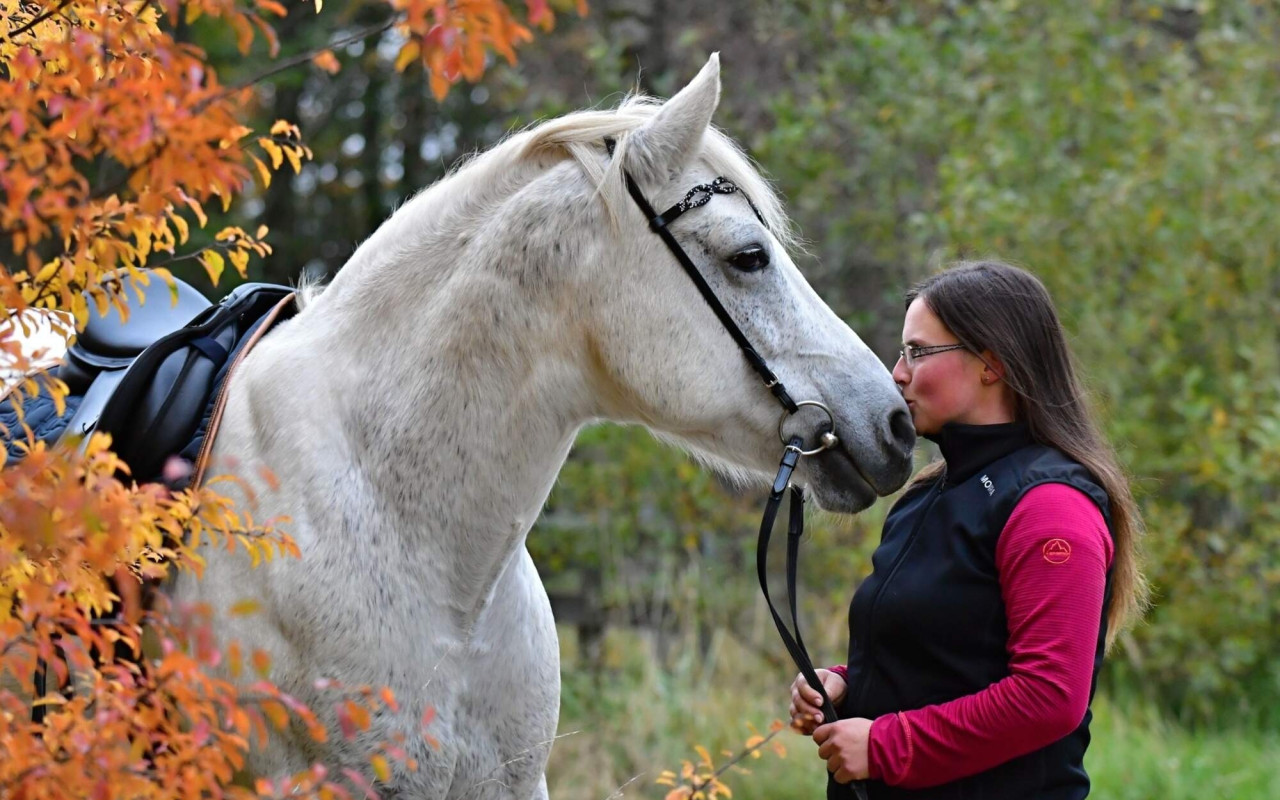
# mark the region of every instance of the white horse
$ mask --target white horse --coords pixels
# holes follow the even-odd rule
[[[664,105],[633,98],[617,110],[574,113],[513,136],[406,203],[364,243],[326,289],[304,291],[301,312],[262,341],[235,373],[213,459],[213,472],[230,463],[257,494],[256,517],[284,515],[303,556],[249,569],[244,558],[211,550],[204,579],[182,576],[172,588],[178,601],[209,603],[217,611],[248,597],[261,603],[258,615],[224,618],[218,635],[270,652],[273,681],[312,706],[336,732],[328,695],[312,686],[317,677],[392,688],[401,705],[353,742],[333,734],[324,745],[284,733],[250,755],[252,772],[279,776],[319,761],[367,771],[371,744],[402,734],[419,770],[395,769],[384,795],[429,798],[545,798],[545,766],[557,726],[560,684],[557,638],[551,608],[524,542],[581,427],[599,419],[640,424],[737,476],[772,474],[780,457],[779,406],[626,193],[620,170],[629,170],[658,209],[679,200],[690,187],[724,174],[760,207],[763,225],[741,195],[721,195],[675,222],[673,232],[739,325],[797,399],[820,400],[832,409],[840,447],[804,461],[798,475],[826,509],[855,512],[906,481],[913,436],[904,404],[882,363],[809,287],[786,253],[788,224],[777,198],[736,146],[709,124],[719,96],[719,60],[714,55],[693,82]],[[786,428],[813,441],[826,416],[806,408]],[[729,261],[752,247],[764,249],[768,267],[746,273]],[[419,721],[428,706],[437,713],[429,729],[439,748],[424,742]],[[264,468],[279,478],[274,487],[258,476]],[[618,142],[612,158],[605,150],[606,136]]]

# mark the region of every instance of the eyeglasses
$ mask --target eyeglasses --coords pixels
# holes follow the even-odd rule
[[[927,356],[959,349],[966,349],[965,344],[957,343],[948,345],[928,345],[924,346],[906,345],[899,351],[899,355],[909,369],[914,369],[917,361]]]

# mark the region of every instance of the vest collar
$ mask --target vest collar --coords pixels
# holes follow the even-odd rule
[[[947,467],[946,484],[954,485],[966,480],[994,461],[1034,442],[1027,424],[1022,421],[988,425],[975,425],[956,423],[945,424],[937,434],[929,434],[923,437],[938,444]]]

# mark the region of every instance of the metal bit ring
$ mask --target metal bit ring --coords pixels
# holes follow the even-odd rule
[[[799,450],[800,455],[805,456],[814,455],[828,449],[832,449],[839,444],[839,439],[833,432],[835,425],[833,413],[823,402],[810,400],[796,402],[797,410],[801,407],[808,406],[816,407],[825,412],[831,423],[832,430],[823,433],[819,438],[819,446],[811,450]],[[783,426],[785,422],[794,412],[784,411],[778,423],[778,436],[784,445],[788,443],[788,439],[783,434]]]

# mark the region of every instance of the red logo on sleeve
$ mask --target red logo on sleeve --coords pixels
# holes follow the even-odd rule
[[[1059,565],[1066,563],[1071,556],[1071,549],[1070,545],[1066,540],[1059,538],[1054,538],[1045,542],[1042,548],[1042,554],[1045,560],[1050,564]]]

